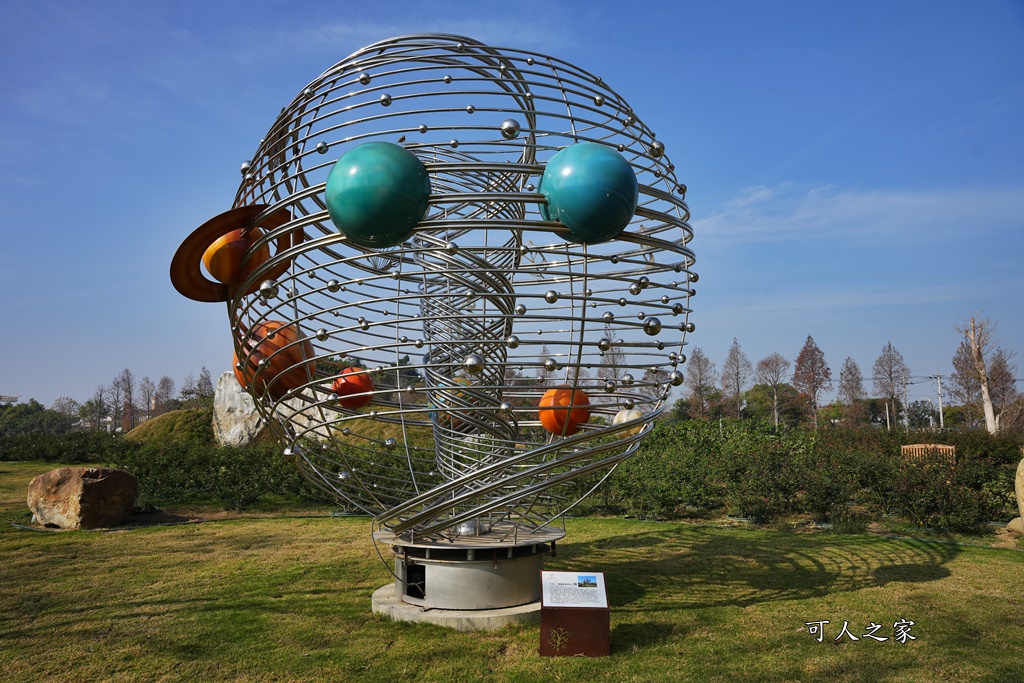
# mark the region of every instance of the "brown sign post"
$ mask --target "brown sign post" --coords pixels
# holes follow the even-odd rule
[[[565,572],[541,571],[542,603],[539,653],[543,656],[608,656],[610,645],[610,611],[606,587],[603,574],[594,572]]]

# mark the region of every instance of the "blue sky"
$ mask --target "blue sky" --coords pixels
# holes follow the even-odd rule
[[[774,351],[794,360],[809,333],[822,348],[837,380],[842,360],[852,355],[866,375],[889,340],[900,350],[914,375],[948,374],[958,340],[952,326],[981,311],[995,322],[1001,346],[1024,354],[1024,267],[1024,5],[1020,2],[740,2],[395,2],[386,4],[305,2],[62,2],[7,0],[0,32],[0,211],[0,313],[5,321],[0,364],[0,392],[49,404],[63,394],[83,401],[126,366],[140,377],[181,379],[205,365],[215,376],[231,366],[231,339],[224,305],[191,303],[172,290],[167,271],[175,248],[196,226],[230,206],[239,180],[238,165],[251,154],[282,106],[322,71],[367,43],[405,33],[444,32],[556,55],[599,75],[632,104],[666,145],[688,192],[700,279],[693,305],[697,331],[687,339],[720,365],[734,336],[753,363]],[[927,383],[911,387],[911,399],[935,396]]]

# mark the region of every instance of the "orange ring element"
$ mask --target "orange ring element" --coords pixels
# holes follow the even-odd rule
[[[254,394],[268,394],[277,401],[289,392],[310,382],[316,367],[314,347],[308,338],[300,338],[300,333],[294,324],[271,320],[255,324],[248,333],[243,331],[239,341],[239,348],[245,356],[245,362],[240,365],[238,351],[234,353],[233,366],[235,375],[240,384]],[[260,363],[265,360],[266,364],[261,367]]]
[[[579,425],[589,420],[589,399],[582,389],[563,387],[557,387],[547,390],[539,402],[539,416],[542,426],[552,434],[563,435],[573,435],[579,431]]]
[[[202,302],[224,302],[232,298],[234,289],[269,259],[269,247],[265,245],[249,256],[247,263],[243,257],[262,235],[288,223],[293,218],[287,209],[278,209],[257,224],[256,218],[267,209],[266,205],[253,204],[235,208],[218,215],[198,227],[181,243],[172,260],[170,270],[171,281],[176,290],[185,297]],[[276,255],[281,254],[302,242],[304,237],[302,228],[280,234],[276,239]],[[211,280],[203,274],[200,264],[211,249],[216,253],[213,275],[231,281],[221,282]],[[290,264],[291,257],[282,260],[265,274],[264,279],[275,279],[285,272]],[[253,282],[242,294],[247,295],[254,293],[259,287],[259,282]],[[243,245],[230,244],[242,239]],[[221,258],[226,266],[221,268]]]

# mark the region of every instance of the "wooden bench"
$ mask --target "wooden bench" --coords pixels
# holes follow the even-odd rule
[[[912,460],[944,460],[950,465],[955,465],[955,460],[956,450],[955,446],[936,444],[912,444],[902,446],[901,449],[903,457]]]

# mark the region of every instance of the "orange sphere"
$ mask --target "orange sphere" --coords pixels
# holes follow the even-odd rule
[[[252,228],[243,236],[243,229],[234,230],[222,236],[207,247],[202,258],[204,265],[211,275],[223,284],[234,285],[241,282],[270,258],[269,244],[265,243],[254,253],[243,268],[244,255],[264,234],[259,228]]]
[[[374,384],[370,374],[362,368],[354,367],[344,368],[338,377],[332,382],[332,391],[339,396],[339,404],[347,409],[356,410],[364,407],[370,403],[373,397]]]
[[[579,425],[589,420],[590,412],[585,406],[589,406],[589,399],[583,390],[565,387],[560,387],[547,390],[540,401],[539,419],[544,428],[551,433],[561,435],[571,435],[579,432]]]
[[[234,357],[235,375],[241,385],[254,392],[268,394],[275,399],[280,399],[288,392],[308,383],[315,370],[315,352],[309,339],[300,339],[300,333],[294,325],[280,321],[267,321],[254,325],[239,343],[246,359],[240,368],[237,350]],[[259,367],[262,360],[268,361],[265,366]]]

